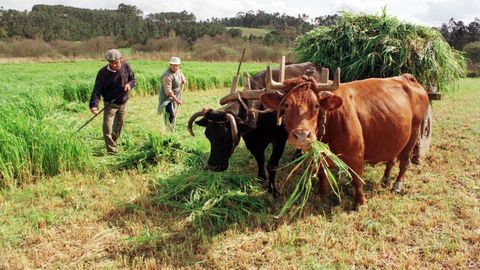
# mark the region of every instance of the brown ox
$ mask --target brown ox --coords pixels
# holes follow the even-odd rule
[[[408,74],[390,78],[380,79],[376,78],[339,84],[339,70],[336,71],[334,84],[317,84],[313,78],[300,78],[288,80],[282,83],[272,81],[270,75],[267,84],[269,88],[282,90],[287,94],[273,93],[268,93],[261,95],[261,101],[268,107],[274,109],[283,115],[286,129],[288,133],[288,143],[298,148],[305,148],[313,141],[319,139],[323,142],[328,144],[332,152],[338,155],[357,175],[353,174],[352,182],[355,190],[355,204],[366,204],[366,199],[363,192],[363,183],[361,179],[365,162],[371,163],[386,162],[387,165],[381,182],[385,187],[389,185],[390,172],[397,157],[400,162],[400,172],[391,191],[396,192],[401,192],[403,178],[408,165],[410,156],[419,136],[420,126],[426,112],[428,104],[428,96],[426,92],[413,76]],[[325,176],[320,175],[321,183],[320,193],[324,196],[328,191]]]

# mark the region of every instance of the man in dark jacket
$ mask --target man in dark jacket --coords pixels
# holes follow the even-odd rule
[[[135,86],[136,82],[134,74],[127,62],[123,61],[121,54],[117,49],[112,49],[106,52],[105,58],[109,63],[100,69],[97,75],[94,87],[91,96],[89,105],[90,111],[94,114],[98,114],[98,106],[100,97],[103,97],[104,105],[103,134],[108,154],[113,154],[117,152],[117,142],[121,132],[124,121],[126,104],[128,100],[128,92]]]

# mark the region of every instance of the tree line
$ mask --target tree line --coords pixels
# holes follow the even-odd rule
[[[111,36],[122,42],[124,46],[130,46],[134,44],[144,44],[149,39],[177,36],[190,43],[205,35],[214,36],[227,33],[226,26],[267,27],[273,31],[291,33],[292,41],[296,35],[312,30],[314,25],[305,20],[305,17],[294,17],[279,13],[269,14],[263,11],[242,13],[233,18],[214,18],[203,21],[198,21],[193,13],[183,12],[162,12],[145,15],[136,6],[120,4],[116,10],[98,9],[87,9],[58,5],[34,5],[31,11],[4,10],[0,8],[0,40],[7,40],[24,38],[41,40],[48,42],[56,40],[79,41],[85,40],[100,36]]]

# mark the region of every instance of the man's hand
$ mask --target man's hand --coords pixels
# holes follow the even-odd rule
[[[183,101],[176,98],[175,101],[178,105],[182,105],[183,103]]]
[[[98,108],[97,107],[93,107],[89,110],[95,115],[98,114]]]
[[[130,84],[127,83],[124,87],[124,91],[127,92],[130,90],[131,90],[131,88]]]

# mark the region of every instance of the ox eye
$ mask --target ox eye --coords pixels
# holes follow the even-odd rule
[[[314,108],[317,110],[320,108],[319,104],[315,104]]]
[[[283,106],[284,109],[288,109],[289,106],[288,103],[284,103]]]

